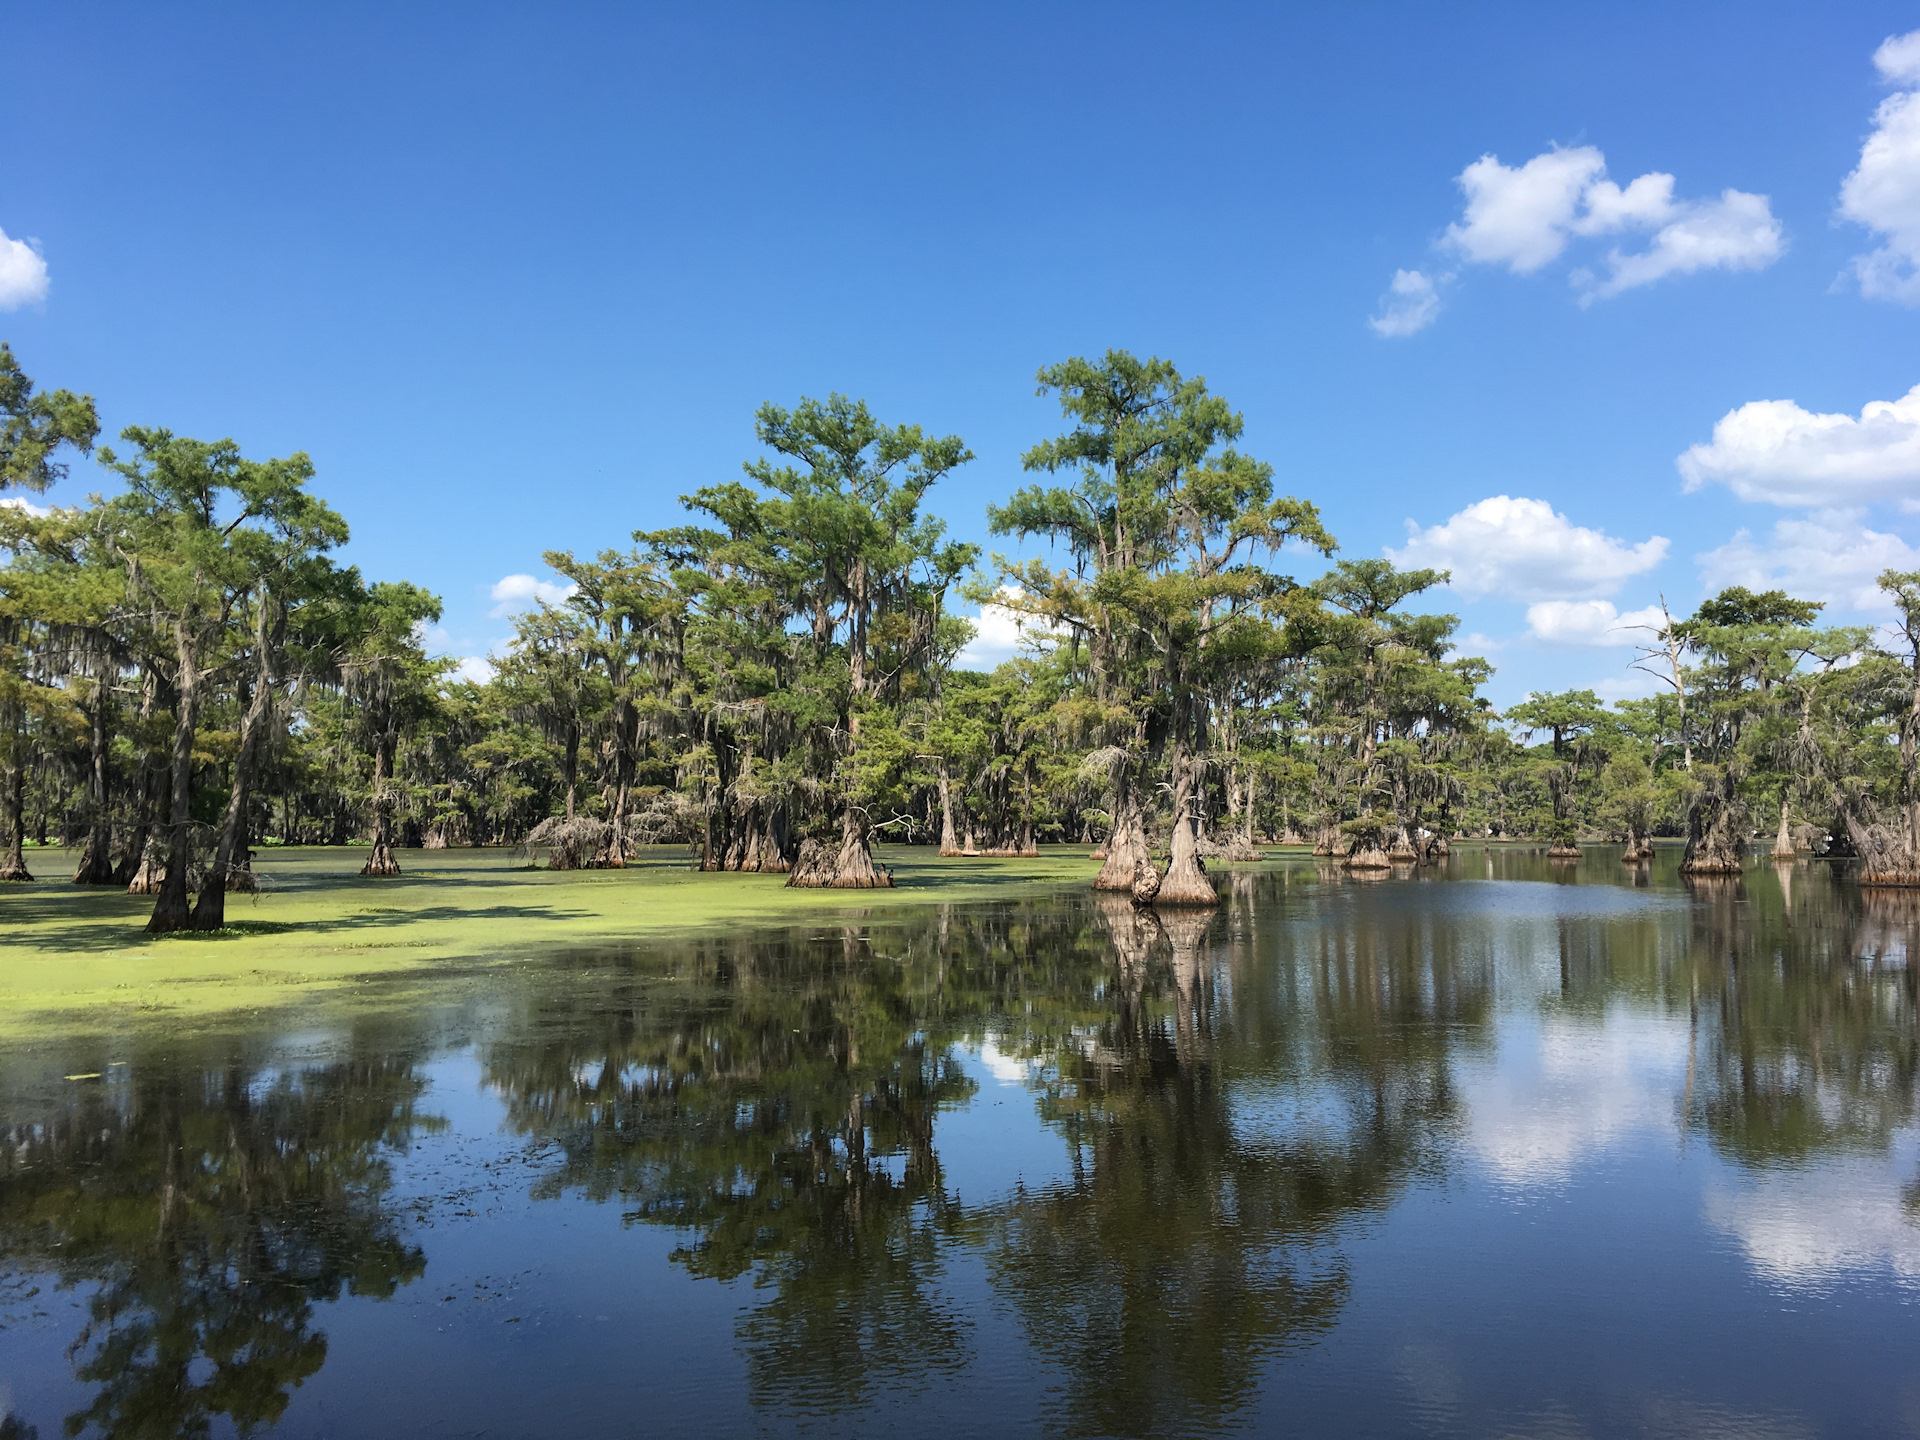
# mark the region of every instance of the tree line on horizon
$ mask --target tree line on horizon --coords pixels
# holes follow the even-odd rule
[[[1341,558],[1313,503],[1277,492],[1272,465],[1239,451],[1242,415],[1170,363],[1114,351],[1043,368],[1038,388],[1059,401],[1064,429],[1022,457],[1032,481],[987,514],[992,534],[1045,545],[1048,559],[1009,559],[951,539],[926,504],[931,489],[974,457],[960,438],[883,422],[846,396],[760,407],[744,477],[684,495],[685,520],[589,558],[546,553],[570,593],[522,614],[490,680],[464,680],[422,643],[441,603],[410,582],[369,580],[336,559],[348,525],[312,491],[308,456],[251,461],[235,446],[133,425],[104,447],[91,397],[36,388],[0,343],[0,491],[43,491],[89,454],[122,483],[118,493],[51,510],[0,502],[0,880],[29,880],[28,839],[80,848],[74,882],[154,894],[151,931],[221,928],[226,893],[255,886],[249,860],[257,844],[370,844],[364,875],[394,876],[408,846],[521,845],[553,868],[621,868],[643,844],[684,843],[700,869],[785,873],[791,886],[889,886],[875,840],[937,845],[941,854],[1034,854],[1042,840],[1092,843],[1104,863],[1094,884],[1163,907],[1216,904],[1207,858],[1257,859],[1264,843],[1301,843],[1357,872],[1433,861],[1461,836],[1536,837],[1570,857],[1584,837],[1616,838],[1643,861],[1655,836],[1684,836],[1687,873],[1732,874],[1761,830],[1781,857],[1818,849],[1859,856],[1864,882],[1920,885],[1920,572],[1880,577],[1900,619],[1888,633],[1820,623],[1819,603],[1735,586],[1649,631],[1639,664],[1663,682],[1656,696],[1604,705],[1590,689],[1532,694],[1500,715],[1481,692],[1493,668],[1456,648],[1457,617],[1415,608],[1448,573]],[[1004,606],[1024,627],[1023,652],[988,673],[965,668],[963,601]],[[1308,581],[1278,567],[1309,555],[1332,563]]]

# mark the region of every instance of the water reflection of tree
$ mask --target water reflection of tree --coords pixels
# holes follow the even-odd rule
[[[1096,990],[1105,968],[1087,941],[1085,917],[1043,904],[986,911],[938,910],[924,920],[826,935],[696,941],[638,965],[598,964],[595,985],[541,998],[521,1041],[490,1046],[484,1064],[520,1128],[558,1140],[564,1160],[541,1188],[622,1202],[631,1221],[675,1226],[689,1235],[674,1257],[693,1274],[727,1281],[749,1274],[770,1293],[739,1325],[756,1403],[834,1410],[861,1404],[878,1390],[965,1365],[971,1348],[961,1311],[938,1292],[947,1242],[979,1228],[947,1187],[933,1140],[936,1116],[975,1092],[953,1048],[1006,1004],[1059,1006]]]
[[[1252,983],[1259,929],[1232,904],[1224,916],[1144,917],[1117,899],[1101,902],[1119,969],[1109,1016],[1095,1033],[1057,1036],[1042,1113],[1068,1138],[1077,1161],[1071,1182],[1015,1198],[1002,1217],[993,1257],[995,1280],[1020,1310],[1033,1344],[1067,1372],[1067,1390],[1051,1428],[1067,1434],[1155,1435],[1209,1427],[1229,1417],[1260,1381],[1262,1361],[1309,1344],[1332,1325],[1347,1293],[1346,1267],[1334,1242],[1341,1223],[1384,1206],[1405,1178],[1434,1160],[1436,1135],[1456,1109],[1446,1064],[1450,1036],[1464,1018],[1485,1018],[1484,978],[1389,923],[1305,930],[1290,994]],[[1268,1124],[1243,1110],[1252,1081],[1309,1103]]]
[[[1463,958],[1443,929],[1365,913],[1330,924],[1275,921],[1281,877],[1232,882],[1220,914],[1157,917],[1110,896],[944,911],[839,933],[699,940],[629,961],[604,956],[529,996],[529,1011],[485,1051],[484,1068],[522,1130],[558,1141],[562,1161],[542,1187],[621,1204],[630,1220],[684,1231],[677,1261],[697,1276],[751,1279],[767,1293],[738,1328],[756,1404],[840,1413],[969,1363],[974,1345],[963,1311],[943,1283],[954,1244],[980,1245],[1032,1343],[1069,1376],[1056,1429],[1139,1434],[1229,1418],[1257,1382],[1261,1360],[1310,1342],[1334,1322],[1347,1290],[1336,1234],[1343,1221],[1383,1208],[1408,1177],[1436,1167],[1439,1134],[1457,1119],[1448,1055],[1486,1027],[1491,962]],[[973,1095],[956,1047],[990,1036],[1001,1050],[1040,1061],[1035,1100],[1078,1164],[1069,1184],[963,1206],[942,1169],[935,1138],[939,1114]]]
[[[90,1406],[66,1419],[66,1433],[119,1437],[202,1436],[223,1416],[243,1435],[277,1421],[293,1389],[321,1369],[328,1342],[314,1325],[313,1306],[347,1293],[385,1297],[423,1272],[425,1259],[381,1205],[388,1182],[387,1153],[432,1120],[414,1114],[423,1083],[409,1063],[386,1058],[286,1069],[236,1061],[211,1067],[155,1049],[110,1072],[117,1083],[86,1085],[62,1110],[0,1132],[0,1263],[92,1287],[86,1322],[72,1349],[78,1379],[97,1388]]]
[[[1920,1060],[1920,1018],[1913,956],[1920,950],[1920,900],[1906,892],[1862,891],[1836,882],[1820,867],[1802,863],[1781,879],[1767,873],[1695,887],[1692,950],[1685,977],[1697,1021],[1687,1119],[1730,1156],[1747,1164],[1796,1163],[1836,1148],[1884,1150],[1897,1129],[1912,1122]]]

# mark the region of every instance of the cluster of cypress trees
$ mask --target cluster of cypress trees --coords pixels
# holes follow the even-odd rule
[[[348,527],[312,490],[308,457],[251,461],[235,446],[134,426],[103,447],[91,398],[38,390],[0,346],[0,489],[41,492],[87,455],[119,480],[116,492],[70,508],[0,503],[0,876],[29,880],[28,839],[80,847],[74,881],[155,893],[154,929],[216,928],[259,843],[372,843],[364,874],[396,875],[406,846],[524,844],[555,867],[623,867],[641,843],[682,842],[703,869],[784,872],[794,886],[888,886],[875,839],[925,843],[951,854],[1032,854],[1043,839],[1094,843],[1103,862],[1096,885],[1165,907],[1216,903],[1204,860],[1297,841],[1360,872],[1431,861],[1461,834],[1537,837],[1572,855],[1583,838],[1616,837],[1640,860],[1657,834],[1685,836],[1690,871],[1727,871],[1763,827],[1781,855],[1834,846],[1862,856],[1869,881],[1920,880],[1920,575],[1882,577],[1906,628],[1891,651],[1864,628],[1821,626],[1817,603],[1733,588],[1648,634],[1641,661],[1663,684],[1655,698],[1604,706],[1590,690],[1532,695],[1501,717],[1481,694],[1491,666],[1455,650],[1456,617],[1413,608],[1447,574],[1341,558],[1313,503],[1278,492],[1272,465],[1241,452],[1242,415],[1168,362],[1116,352],[1044,368],[1039,388],[1059,401],[1064,429],[1023,456],[1033,481],[987,513],[993,535],[1045,544],[1045,558],[1007,558],[949,538],[929,495],[973,456],[961,439],[885,422],[845,396],[762,407],[744,476],[683,496],[686,520],[590,558],[547,553],[567,596],[524,613],[490,680],[461,679],[421,641],[440,602],[407,582],[371,582],[335,559]],[[1022,652],[989,672],[967,668],[965,600],[1021,626]]]

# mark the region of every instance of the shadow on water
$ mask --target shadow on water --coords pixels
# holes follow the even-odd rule
[[[1679,1123],[1738,1167],[1809,1166],[1834,1153],[1883,1153],[1914,1116],[1920,896],[1862,893],[1816,865],[1756,866],[1738,880],[1683,886],[1666,856],[1649,873],[1603,852],[1573,866],[1462,846],[1441,870],[1365,885],[1306,861],[1223,872],[1217,913],[1160,916],[1089,894],[943,907],[742,937],[712,935],[620,953],[572,953],[502,979],[478,1033],[478,1062],[511,1130],[551,1154],[533,1195],[617,1206],[627,1224],[672,1232],[672,1263],[696,1282],[754,1281],[733,1333],[753,1401],[765,1414],[841,1418],[982,1363],[979,1313],[955,1269],[972,1264],[1052,1377],[1037,1428],[1073,1436],[1207,1433],[1242,1422],[1276,1364],[1324,1342],[1352,1301],[1350,1237],[1410,1191],[1456,1173],[1468,1114],[1458,1076],[1497,1051],[1503,987],[1532,975],[1542,1014],[1594,1021],[1620,1006],[1684,1019],[1689,1041]],[[122,1070],[33,1116],[9,1113],[0,1173],[0,1251],[7,1269],[93,1287],[72,1364],[94,1397],[68,1428],[110,1435],[201,1433],[221,1415],[243,1432],[272,1423],[327,1356],[320,1307],[344,1294],[389,1296],[422,1273],[426,1257],[386,1200],[392,1152],[437,1122],[416,1112],[427,1023],[403,1017],[346,1038],[334,1061],[276,1067],[256,1040],[135,1048]],[[976,1102],[981,1045],[1026,1066],[1025,1098],[1067,1159],[1059,1176],[997,1194],[976,1192],[942,1163],[943,1118]]]

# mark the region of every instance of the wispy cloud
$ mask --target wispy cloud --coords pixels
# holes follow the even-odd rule
[[[1379,335],[1401,337],[1414,334],[1430,325],[1438,316],[1441,305],[1435,279],[1418,270],[1397,270],[1386,294],[1382,298],[1380,312],[1369,320],[1369,324]]]
[[[560,604],[576,592],[577,586],[571,583],[541,580],[529,574],[509,574],[498,581],[491,587],[491,598],[497,603],[489,613],[491,618],[501,618],[541,603]]]

